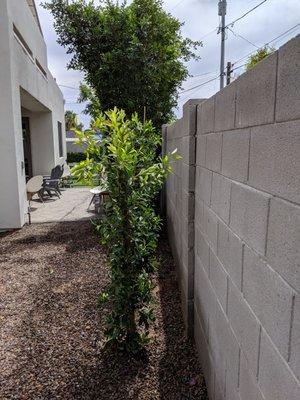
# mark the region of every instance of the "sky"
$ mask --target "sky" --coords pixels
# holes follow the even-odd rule
[[[182,30],[183,36],[196,40],[202,40],[203,46],[196,51],[202,58],[198,61],[191,61],[186,64],[191,76],[183,83],[183,93],[180,94],[176,113],[179,118],[182,114],[182,106],[189,98],[208,98],[219,90],[220,46],[220,35],[216,33],[219,25],[218,6],[218,0],[164,0],[163,8],[184,23]],[[270,43],[276,49],[300,32],[300,0],[266,0],[263,4],[243,18],[235,23],[226,30],[225,55],[225,65],[229,61],[235,64],[234,78],[244,72],[244,64],[247,60],[247,55],[266,43]],[[79,84],[83,79],[83,75],[79,71],[67,70],[67,63],[71,56],[66,54],[66,49],[57,44],[57,37],[53,27],[53,19],[50,13],[40,5],[40,0],[36,0],[39,16],[48,50],[48,65],[51,72],[56,79],[63,93],[66,102],[65,106],[66,110],[72,110],[76,112],[81,122],[88,128],[89,122],[89,117],[83,114],[84,105],[77,102]],[[263,1],[261,0],[227,0],[226,24],[235,20]],[[272,42],[271,41],[297,24],[295,28],[280,38]],[[197,85],[201,86],[187,92],[184,91]]]

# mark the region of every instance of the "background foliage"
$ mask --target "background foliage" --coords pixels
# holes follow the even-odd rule
[[[256,64],[275,51],[275,49],[270,47],[265,46],[265,47],[262,48],[257,50],[252,56],[250,56],[246,64],[246,71],[247,71],[253,68]]]
[[[68,110],[65,113],[65,123],[66,131],[77,130],[82,130],[83,128],[83,124],[78,122],[80,121],[79,120],[77,115],[75,112]]]
[[[128,116],[137,111],[139,118],[143,118],[144,106],[146,106],[147,119],[151,119],[156,127],[160,129],[162,124],[168,122],[172,114],[172,110],[177,102],[177,91],[183,81],[189,75],[184,62],[195,56],[193,50],[199,43],[182,37],[180,30],[182,25],[179,21],[163,10],[161,0],[134,0],[129,6],[125,3],[119,4],[108,0],[101,2],[100,6],[96,6],[93,1],[79,0],[48,0],[44,6],[52,12],[55,19],[55,28],[61,45],[67,47],[67,52],[73,55],[68,67],[74,69],[83,71],[85,75],[85,82],[88,86],[82,86],[80,99],[90,101],[88,111],[94,116],[100,111],[111,109],[116,106],[125,110]]]
[[[72,152],[67,154],[67,163],[77,163],[86,160],[86,154],[84,153],[76,152]]]

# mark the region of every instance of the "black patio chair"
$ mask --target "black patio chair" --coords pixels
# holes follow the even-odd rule
[[[52,169],[51,174],[50,176],[44,176],[43,179],[43,183],[41,191],[41,196],[43,197],[46,191],[51,198],[53,191],[55,195],[57,195],[60,199],[61,192],[59,186],[63,173],[63,166],[59,165],[58,165]]]

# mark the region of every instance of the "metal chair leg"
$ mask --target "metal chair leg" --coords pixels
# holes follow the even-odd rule
[[[95,194],[94,194],[91,200],[87,209],[88,211],[90,207],[93,202],[94,198],[95,198]]]

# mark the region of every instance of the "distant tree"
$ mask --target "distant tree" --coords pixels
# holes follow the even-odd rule
[[[105,0],[98,6],[91,0],[48,0],[43,6],[53,14],[55,21],[55,29],[58,36],[58,43],[67,48],[67,53],[72,55],[68,68],[84,71],[85,77],[85,83],[91,88],[80,93],[82,98],[88,97],[92,94],[94,101],[90,101],[90,107],[86,110],[93,115],[97,106],[101,112],[116,107],[126,110],[127,115],[137,112],[142,120],[145,106],[147,119],[151,119],[156,127],[160,128],[161,124],[169,121],[173,114],[172,109],[177,105],[178,91],[182,82],[188,77],[188,72],[185,62],[193,58],[197,58],[193,51],[200,43],[183,37],[180,31],[182,24],[163,9],[161,0],[133,0],[131,4],[113,2],[109,0]]]
[[[79,122],[77,114],[75,112],[68,110],[65,113],[65,121],[66,131],[76,130],[80,130],[80,132],[83,128],[83,124]]]
[[[80,93],[78,98],[78,102],[81,103],[87,103],[87,104],[83,112],[84,113],[89,115],[94,119],[99,116],[99,112],[101,111],[101,107],[100,102],[94,90],[89,86],[83,83],[81,83],[79,89],[80,89]]]
[[[267,46],[257,50],[257,52],[250,56],[246,64],[246,69],[247,71],[251,69],[259,62],[275,51],[275,49]]]
[[[75,130],[77,129],[78,123],[78,118],[76,113],[72,111],[68,110],[65,113],[65,119],[66,131]]]

